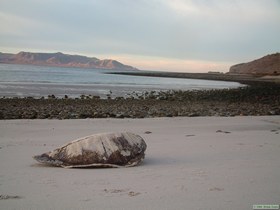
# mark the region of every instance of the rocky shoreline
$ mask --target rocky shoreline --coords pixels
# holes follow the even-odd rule
[[[187,116],[191,117],[200,116],[237,116],[276,115],[280,115],[280,84],[274,83],[254,82],[249,86],[236,89],[210,90],[180,91],[156,92],[145,92],[141,94],[132,94],[127,99],[122,97],[102,99],[95,96],[83,96],[75,99],[66,97],[62,99],[51,95],[47,98],[36,99],[32,98],[0,98],[0,119],[72,119],[95,118],[142,118]]]

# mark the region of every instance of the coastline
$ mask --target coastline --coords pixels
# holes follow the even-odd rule
[[[252,85],[235,89],[207,90],[183,91],[155,92],[145,92],[141,94],[136,93],[127,98],[120,97],[103,99],[93,96],[87,96],[83,95],[79,98],[58,98],[51,96],[48,98],[36,99],[31,97],[23,98],[0,98],[0,119],[72,119],[95,118],[137,118],[170,117],[187,116],[191,117],[204,116],[246,116],[269,115],[280,115],[280,84],[269,82],[270,83],[256,82]]]
[[[113,74],[123,74],[137,76],[145,76],[168,77],[230,81],[238,82],[248,86],[232,89],[199,90],[179,91],[146,91],[141,93],[131,90],[131,94],[127,97],[115,97],[111,94],[104,94],[108,97],[105,99],[98,96],[85,95],[75,98],[71,98],[67,96],[64,98],[56,98],[53,94],[46,98],[35,98],[31,97],[19,98],[18,97],[10,98],[0,97],[0,119],[73,119],[96,118],[140,118],[171,117],[186,116],[190,117],[205,116],[247,116],[270,115],[280,115],[280,83],[278,81],[279,77],[257,77],[250,75],[236,75],[220,74],[198,73],[147,72],[139,72],[116,72]]]
[[[0,120],[0,158],[1,176],[0,201],[1,208],[8,210],[17,209],[95,209],[114,210],[149,209],[153,210],[160,209],[213,209],[217,210],[232,209],[252,209],[253,204],[278,204],[280,193],[279,179],[280,173],[279,157],[280,147],[279,141],[280,125],[280,116],[270,116],[246,117],[203,117],[191,118],[187,117],[142,119],[110,119],[56,120]],[[74,139],[96,133],[105,132],[118,132],[127,131],[141,135],[147,143],[146,157],[142,165],[136,167],[115,169],[66,169],[41,165],[32,159],[33,155],[40,154],[54,149]]]
[[[116,72],[106,73],[109,74],[123,75],[138,76],[160,77],[178,78],[199,79],[207,80],[226,81],[231,81],[238,82],[242,84],[246,84],[265,83],[280,83],[280,79],[279,76],[267,76],[261,75],[243,74],[239,74],[217,73],[189,73],[173,72],[151,71],[139,71],[137,72]]]

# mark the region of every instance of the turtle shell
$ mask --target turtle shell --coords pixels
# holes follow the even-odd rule
[[[97,134],[77,139],[65,145],[50,152],[45,153],[32,157],[36,160],[41,163],[56,166],[60,166],[66,168],[100,167],[125,167],[134,166],[140,164],[144,159],[145,155],[145,151],[147,146],[143,138],[138,135],[131,133],[126,132],[124,133],[105,133]]]

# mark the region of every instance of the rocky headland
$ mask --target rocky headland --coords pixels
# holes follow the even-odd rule
[[[280,53],[277,53],[268,55],[250,62],[238,64],[231,66],[229,72],[231,74],[243,74],[260,75],[258,76],[267,75],[280,75]]]
[[[78,55],[71,55],[60,53],[61,52],[55,53],[38,53],[24,52],[20,52],[16,54],[0,53],[0,63],[15,64],[25,64],[30,65],[49,66],[66,67],[87,68],[108,69],[117,70],[138,70],[131,66],[123,64],[115,60],[109,59],[100,60],[100,59],[93,57],[89,57]]]

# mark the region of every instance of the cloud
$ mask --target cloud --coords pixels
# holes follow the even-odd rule
[[[52,0],[27,0],[23,2],[19,0],[2,0],[0,4],[0,21],[1,25],[0,40],[1,48],[16,47],[24,50],[35,49],[46,51],[55,50],[55,51],[74,52],[96,56],[101,55],[128,55],[134,58],[139,62],[136,58],[142,57],[146,59],[150,58],[159,58],[168,60],[170,64],[174,61],[182,64],[187,61],[218,63],[240,62],[259,57],[269,53],[279,51],[280,42],[278,36],[280,32],[280,5],[278,0],[263,1],[259,0],[248,0],[244,1],[238,0],[174,0],[170,1],[164,0],[139,0],[135,1],[127,0],[85,0],[81,1],[75,0],[62,0],[58,1]],[[161,62],[155,62],[162,68]]]
[[[276,36],[280,33],[280,24],[279,4],[271,3],[260,1],[190,1],[174,0],[176,1],[169,1],[169,7],[177,16],[182,18],[187,26],[187,30],[185,30],[181,33],[188,39],[184,44],[184,49],[189,48],[186,53],[186,57],[213,60],[233,61],[237,62],[241,59],[247,59],[273,52],[278,51],[280,45],[279,40]],[[179,55],[184,55],[184,52],[180,52]],[[176,40],[183,40],[181,37]],[[176,49],[180,49],[178,46]]]
[[[1,29],[0,33],[1,35],[10,36],[22,36],[27,34],[27,30],[30,30],[38,27],[40,25],[34,20],[23,17],[20,17],[16,15],[3,12],[0,11],[0,21]]]

